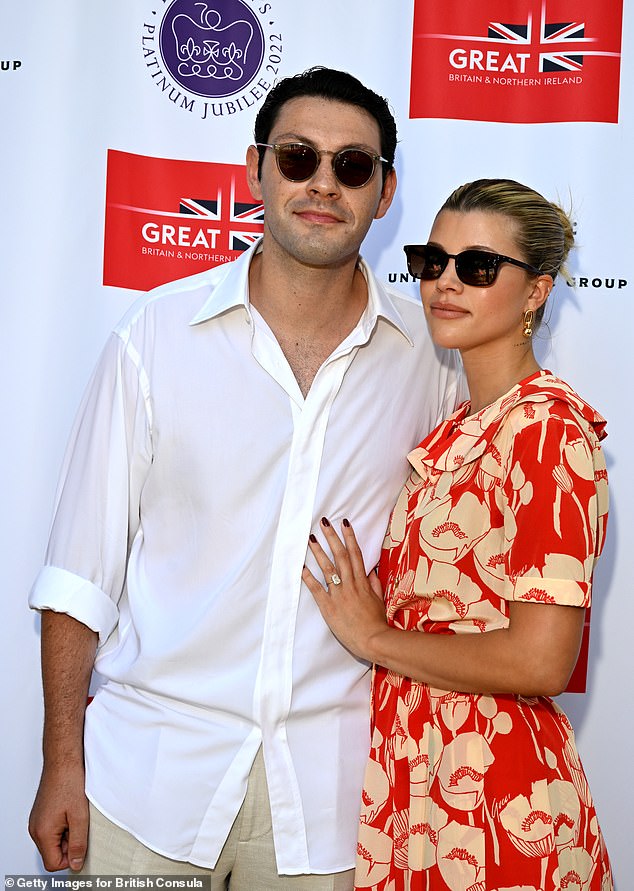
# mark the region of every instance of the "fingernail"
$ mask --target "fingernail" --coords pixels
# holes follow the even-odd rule
[[[330,525],[330,523],[326,517],[322,517],[321,520],[322,525],[326,526],[324,527],[329,527]]]
[[[350,523],[348,519],[344,517],[343,521],[343,525],[346,527],[350,527]]]
[[[316,543],[317,541],[316,537],[312,532],[309,536],[309,540],[313,543]]]

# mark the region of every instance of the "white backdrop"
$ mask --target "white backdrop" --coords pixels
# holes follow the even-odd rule
[[[26,607],[26,595],[43,559],[56,479],[70,425],[80,397],[106,334],[137,294],[133,290],[102,286],[106,157],[108,149],[164,158],[242,164],[256,107],[209,120],[174,104],[153,78],[140,48],[144,22],[158,22],[167,0],[111,0],[105,5],[72,0],[24,4],[0,0],[0,175],[2,202],[0,239],[2,410],[2,592],[6,609],[1,626],[2,723],[0,873],[40,873],[40,860],[26,833],[26,820],[39,775],[41,711],[38,620]],[[457,184],[482,176],[511,176],[574,205],[579,246],[572,263],[573,274],[588,284],[573,289],[560,282],[555,291],[549,331],[539,345],[543,362],[570,382],[608,418],[607,456],[612,496],[608,541],[595,581],[588,693],[561,697],[575,728],[620,889],[627,891],[634,883],[633,823],[629,802],[634,786],[633,758],[634,716],[627,691],[634,675],[631,586],[634,485],[628,457],[633,428],[628,392],[632,386],[634,262],[632,239],[633,66],[630,50],[634,47],[631,0],[625,0],[619,123],[508,124],[474,121],[409,118],[413,1],[320,0],[313,4],[279,0],[269,3],[245,0],[283,36],[281,76],[320,64],[346,69],[389,98],[399,123],[398,196],[387,218],[374,225],[363,252],[383,277],[398,280],[405,270],[401,244],[426,239],[435,210]]]

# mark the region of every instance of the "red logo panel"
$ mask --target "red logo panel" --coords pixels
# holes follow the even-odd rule
[[[442,3],[415,0],[413,36],[410,118],[444,118],[515,123],[533,123],[575,121],[618,122],[622,5],[622,0],[601,3],[597,0],[474,0],[446,0]]]
[[[263,231],[263,205],[254,202],[247,185],[245,166],[156,158],[110,150],[108,154],[103,284],[144,291],[169,281],[192,274],[236,258],[255,241]]]

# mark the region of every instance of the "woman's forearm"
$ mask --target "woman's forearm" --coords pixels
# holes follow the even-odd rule
[[[441,689],[478,693],[515,693],[527,696],[544,695],[557,695],[565,689],[577,659],[583,626],[585,611],[580,608],[529,603],[510,603],[510,627],[481,633],[439,634],[405,631],[386,626],[376,630],[363,646],[366,658],[391,670]]]

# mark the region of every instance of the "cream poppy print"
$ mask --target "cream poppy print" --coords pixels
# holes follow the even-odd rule
[[[364,785],[355,887],[384,891],[611,891],[613,884],[608,857],[568,719],[551,698],[471,694],[435,689],[377,666],[373,681],[371,754]],[[508,626],[508,601],[519,600],[589,607],[592,571],[603,545],[607,513],[607,476],[600,446],[605,421],[567,385],[547,372],[540,372],[517,385],[499,401],[470,417],[467,404],[441,425],[409,457],[413,469],[394,510],[385,539],[380,568],[390,625],[423,633],[477,634]]]

